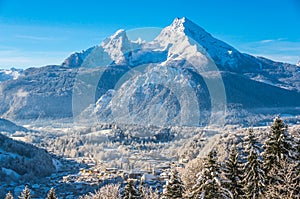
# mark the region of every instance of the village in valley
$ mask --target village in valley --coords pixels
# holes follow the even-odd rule
[[[104,163],[91,158],[78,158],[74,159],[68,158],[62,158],[59,164],[56,172],[46,179],[47,182],[41,183],[39,185],[35,184],[29,186],[33,194],[40,195],[40,190],[47,190],[52,187],[56,190],[58,196],[69,199],[82,195],[88,192],[92,192],[108,184],[118,184],[124,187],[128,180],[133,181],[137,187],[141,185],[148,187],[161,193],[166,182],[170,177],[172,169],[179,171],[184,168],[185,164],[184,163],[172,162],[167,163],[165,162],[158,164],[151,160],[149,164],[149,168],[145,169],[134,168],[134,166],[128,167],[121,165],[118,168],[114,167],[106,167]],[[66,164],[62,165],[63,161],[73,162],[73,164]],[[24,187],[19,187],[20,191]],[[62,191],[63,195],[59,195]],[[66,167],[71,166],[70,169]],[[188,160],[182,160],[183,162]]]

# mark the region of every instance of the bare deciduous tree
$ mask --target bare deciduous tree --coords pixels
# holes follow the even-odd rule
[[[87,195],[80,197],[80,199],[116,199],[120,198],[119,191],[120,184],[109,184],[102,187],[97,191],[95,193],[91,193]]]

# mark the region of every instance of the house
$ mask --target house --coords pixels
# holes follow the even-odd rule
[[[135,179],[139,179],[143,176],[142,175],[141,171],[137,170],[131,170],[128,174],[128,178]]]
[[[141,183],[153,184],[152,183],[156,181],[157,181],[157,177],[152,174],[144,173],[141,178]]]

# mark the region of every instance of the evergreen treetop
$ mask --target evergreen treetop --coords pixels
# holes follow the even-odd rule
[[[128,179],[127,184],[125,187],[124,199],[140,199],[141,197],[139,192],[136,188],[134,184],[134,183],[133,179]]]
[[[19,199],[31,199],[31,194],[30,190],[27,185],[26,185],[24,189],[21,193],[19,197]]]
[[[54,188],[52,187],[49,191],[47,195],[46,199],[57,199],[57,198]]]
[[[8,192],[6,195],[5,199],[14,199],[13,194],[12,196],[11,192]]]
[[[244,164],[243,167],[243,172],[244,174],[242,182],[243,186],[243,190],[246,198],[257,198],[262,195],[264,190],[265,184],[265,174],[262,168],[262,161],[260,158],[260,149],[259,144],[256,137],[255,136],[252,129],[248,129],[248,134],[246,137],[244,141],[245,146],[244,147],[244,152],[246,155],[245,159],[246,159]]]
[[[225,162],[225,164],[223,170],[226,181],[225,182],[225,186],[232,194],[233,198],[241,198],[239,197],[243,194],[242,189],[241,181],[243,173],[242,170],[242,163],[239,159],[239,154],[236,145],[232,145],[230,149],[229,156]]]
[[[198,174],[198,179],[193,189],[191,196],[193,198],[201,198],[205,199],[216,198],[229,198],[229,195],[231,195],[230,191],[224,188],[223,185],[224,185],[221,178],[221,174],[220,165],[217,160],[217,153],[215,149],[211,150],[207,156],[204,160],[204,167],[202,171]]]
[[[185,188],[181,179],[177,171],[176,170],[172,170],[170,179],[168,180],[164,190],[163,197],[161,198],[170,199],[176,199],[183,198],[184,192],[185,192]]]
[[[283,160],[288,160],[288,161],[296,157],[295,153],[292,151],[295,151],[296,147],[294,147],[294,142],[292,138],[287,131],[287,125],[278,117],[274,118],[274,122],[271,127],[265,143],[264,146],[263,158],[264,160],[264,169],[267,175],[273,168],[278,168],[282,165],[279,163]]]

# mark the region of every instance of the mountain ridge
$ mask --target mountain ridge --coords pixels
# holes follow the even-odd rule
[[[94,117],[101,122],[118,122],[160,125],[197,125],[203,123],[225,114],[226,108],[229,104],[248,110],[258,108],[300,107],[300,68],[295,65],[282,63],[242,53],[226,43],[215,38],[202,28],[185,18],[176,18],[171,25],[164,28],[154,40],[148,42],[139,40],[135,41],[129,40],[125,30],[121,29],[98,45],[81,52],[72,54],[59,66],[50,66],[28,69],[17,79],[4,82],[0,84],[0,90],[3,94],[0,99],[3,103],[0,107],[0,115],[12,119],[17,119],[74,117]]]

